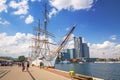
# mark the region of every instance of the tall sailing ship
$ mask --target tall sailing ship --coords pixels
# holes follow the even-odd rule
[[[45,66],[50,67],[54,67],[56,59],[58,55],[66,44],[71,35],[71,34],[74,30],[76,26],[76,25],[73,26],[69,32],[65,36],[64,40],[59,43],[61,44],[57,44],[50,42],[49,37],[51,37],[55,38],[55,35],[47,31],[47,25],[48,21],[47,14],[47,8],[45,3],[44,6],[44,22],[43,22],[44,24],[43,29],[41,25],[40,27],[40,19],[38,22],[38,26],[34,27],[34,30],[35,34],[33,38],[32,36],[32,46],[30,46],[30,51],[31,49],[30,53],[30,57],[29,55],[30,59],[30,62],[35,65],[37,66],[41,65],[40,64],[41,61],[44,65]]]

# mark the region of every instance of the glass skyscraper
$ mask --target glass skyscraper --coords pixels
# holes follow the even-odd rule
[[[86,43],[82,43],[82,37],[74,37],[74,47],[76,51],[76,59],[87,58],[89,58],[89,48]]]
[[[74,37],[74,47],[76,51],[76,59],[80,59],[83,55],[82,52],[82,37]]]
[[[76,57],[75,52],[76,54],[75,49],[64,49],[63,52],[63,58],[68,59],[66,60],[70,60]]]
[[[89,58],[89,48],[87,44],[88,43],[82,43],[82,47],[83,51],[82,49],[83,53],[83,57],[85,58]]]
[[[63,55],[61,55],[63,58],[68,60],[75,59],[79,59],[80,60],[89,58],[89,48],[87,44],[88,43],[82,43],[82,37],[74,37],[74,48],[72,49],[64,49],[62,52]]]

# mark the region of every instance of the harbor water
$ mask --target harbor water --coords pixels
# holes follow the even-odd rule
[[[79,64],[56,64],[55,67],[57,69],[67,71],[73,70],[76,72],[74,73],[81,74],[91,76],[101,78],[105,80],[120,80],[120,63],[83,63]]]

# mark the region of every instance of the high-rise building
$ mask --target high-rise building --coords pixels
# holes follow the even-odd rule
[[[74,47],[76,51],[76,59],[89,58],[89,46],[88,48],[87,43],[82,43],[82,37],[74,37]]]
[[[76,57],[76,54],[74,53],[76,53],[75,50],[76,49],[69,49],[70,57],[70,59],[72,59]]]
[[[87,44],[88,43],[84,43],[82,44],[83,54],[84,59],[85,58],[89,58],[89,48]]]
[[[70,60],[70,56],[69,49],[65,49],[64,52],[64,53],[63,57],[68,60]]]
[[[82,37],[74,37],[74,48],[72,49],[65,49],[63,50],[61,56],[60,54],[61,58],[65,59],[70,60],[74,58],[81,60],[88,59],[89,57],[89,48],[87,44],[88,43],[82,43]]]
[[[76,51],[76,59],[80,59],[83,55],[82,52],[82,37],[74,37],[74,47]]]
[[[65,59],[70,60],[74,58],[76,58],[75,52],[76,54],[75,49],[64,49],[62,53],[64,54],[62,55],[61,56]]]

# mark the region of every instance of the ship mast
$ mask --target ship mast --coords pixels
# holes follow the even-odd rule
[[[35,44],[35,45],[31,47],[34,48],[34,57],[35,55],[34,59],[38,57],[40,57],[42,59],[46,59],[46,55],[49,55],[50,53],[50,51],[49,44],[53,44],[54,46],[54,44],[49,42],[47,36],[48,35],[52,37],[55,37],[53,34],[47,31],[47,6],[46,8],[47,4],[45,2],[44,7],[44,14],[42,15],[44,15],[43,19],[44,17],[43,21],[43,25],[44,23],[43,30],[40,26],[40,19],[38,22],[38,26],[36,27],[34,27],[34,29],[36,32],[36,37],[35,38],[31,38],[34,40]],[[39,38],[42,36],[43,36],[43,38]],[[41,34],[42,32],[43,34],[44,35]],[[39,56],[40,55],[42,56]]]
[[[44,3],[44,14],[42,15],[44,15],[43,19],[44,17],[43,22],[44,20],[43,25],[44,23],[43,30],[40,26],[40,19],[38,22],[38,26],[36,27],[34,27],[34,29],[36,32],[36,37],[35,38],[31,38],[33,39],[35,44],[33,44],[35,45],[31,47],[34,49],[33,56],[30,57],[33,57],[32,61],[39,59],[43,61],[45,64],[46,62],[46,66],[48,66],[52,65],[51,62],[56,56],[57,58],[57,56],[60,52],[62,48],[63,48],[70,37],[71,33],[72,33],[76,26],[73,26],[73,27],[70,31],[66,36],[66,37],[61,43],[55,51],[51,51],[50,44],[55,45],[54,43],[49,42],[48,37],[49,36],[56,38],[55,37],[52,33],[51,33],[47,31],[47,25],[48,21],[47,16],[47,5],[48,4]],[[40,37],[43,36],[43,38]]]
[[[47,43],[46,35],[47,27],[47,14],[46,3],[44,5],[44,31],[45,29],[44,36],[44,43],[45,51],[45,55],[47,52],[46,53]]]
[[[32,39],[34,42],[35,43],[31,46],[29,47],[32,48],[33,52],[32,50],[31,57],[31,59],[32,61],[36,59],[39,55],[40,49],[41,49],[40,42],[40,20],[38,20],[38,26],[34,27],[35,35],[35,37],[32,37]]]

